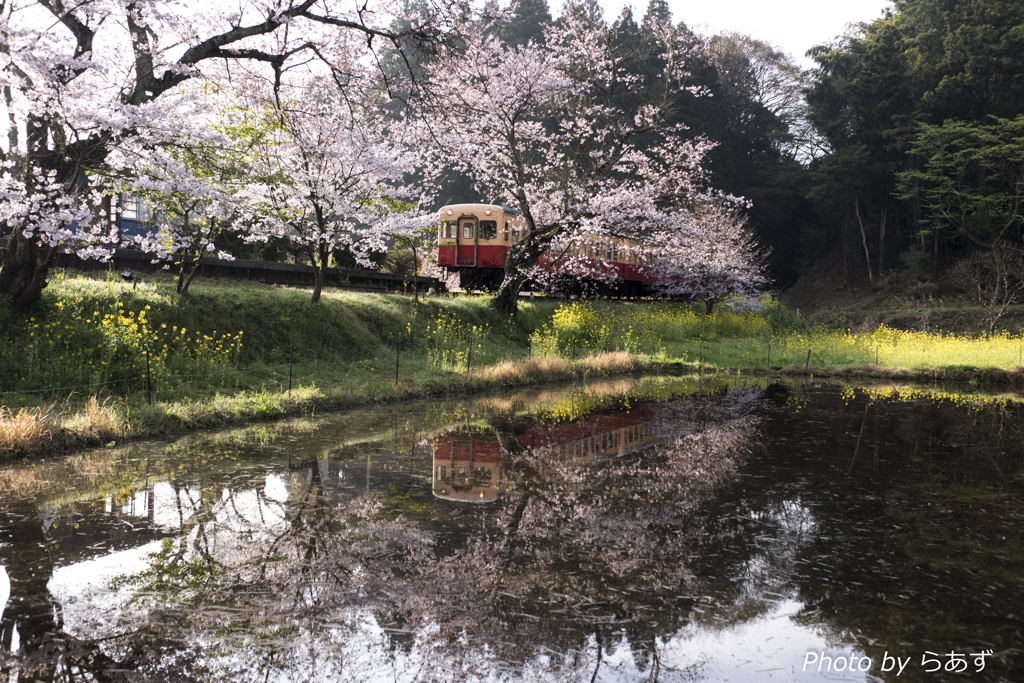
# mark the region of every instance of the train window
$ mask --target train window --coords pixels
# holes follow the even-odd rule
[[[480,239],[490,240],[491,239],[495,239],[497,235],[497,221],[489,220],[484,220],[480,222]]]
[[[442,223],[440,231],[440,237],[444,239],[455,239],[456,237],[457,224],[450,221],[446,221]]]
[[[492,471],[487,468],[475,468],[474,473],[474,486],[479,487],[490,487],[493,483]]]
[[[463,239],[473,239],[474,235],[474,226],[472,222],[464,222],[463,225]]]
[[[510,234],[509,231],[509,225],[507,221],[504,223],[504,227],[503,240],[507,242],[509,241]]]

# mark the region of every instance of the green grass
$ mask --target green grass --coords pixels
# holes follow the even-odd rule
[[[710,318],[696,305],[655,301],[522,301],[516,316],[498,314],[487,297],[432,297],[325,290],[319,305],[309,304],[309,291],[230,281],[199,281],[186,299],[177,296],[170,276],[150,276],[135,288],[115,275],[56,274],[36,311],[14,323],[0,342],[0,424],[13,434],[0,451],[27,451],[36,442],[62,448],[345,407],[363,403],[418,398],[628,372],[717,372],[803,372],[811,349],[810,369],[816,374],[947,377],[979,372],[991,379],[1019,380],[1024,339],[1018,334],[987,338],[900,331],[882,327],[866,334],[811,325],[794,312],[770,300],[762,310],[736,314],[723,305]]]

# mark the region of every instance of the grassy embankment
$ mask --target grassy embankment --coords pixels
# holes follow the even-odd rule
[[[523,302],[516,317],[500,316],[484,297],[432,297],[415,301],[411,296],[328,291],[318,306],[309,305],[307,291],[228,282],[204,282],[185,300],[175,296],[170,278],[155,277],[135,288],[112,277],[70,275],[54,278],[36,315],[13,326],[0,345],[0,453],[48,450],[345,407],[375,401],[407,399],[631,372],[716,372],[803,372],[811,348],[810,373],[943,378],[973,373],[978,378],[1014,382],[1020,375],[1021,337],[976,339],[880,329],[862,334],[810,326],[794,313],[774,303],[765,310],[741,315],[722,309],[709,319],[689,305],[657,302]]]

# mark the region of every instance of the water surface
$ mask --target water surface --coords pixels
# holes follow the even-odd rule
[[[16,680],[534,681],[820,680],[1007,681],[1024,679],[1021,521],[1024,415],[1016,402],[821,384],[762,384],[624,381],[458,402],[433,402],[348,413],[87,453],[65,460],[9,468],[0,475],[0,670]]]

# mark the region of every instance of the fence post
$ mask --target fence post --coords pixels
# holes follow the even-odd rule
[[[809,370],[809,363],[811,356],[811,349],[808,349],[807,360],[805,366],[805,374],[808,374]]]
[[[294,355],[294,344],[290,344],[290,349],[289,372],[289,381],[288,392],[290,396],[292,388],[293,363]]]
[[[467,366],[466,377],[468,381],[471,371],[472,349],[472,342],[471,342],[468,349]]]
[[[146,347],[146,355],[147,369],[146,374],[147,384],[148,404],[152,407],[152,386],[151,382],[150,359],[150,352],[148,344]]]
[[[399,363],[400,355],[401,341],[399,340],[396,347],[396,354],[395,377],[395,384],[397,388],[399,378]]]

